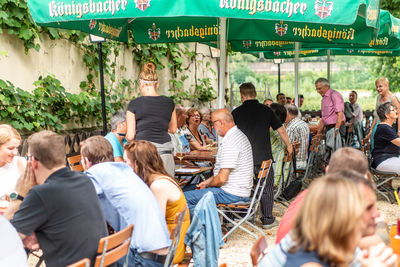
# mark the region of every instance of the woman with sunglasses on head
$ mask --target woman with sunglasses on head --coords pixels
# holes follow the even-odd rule
[[[174,260],[174,264],[181,262],[184,259],[185,249],[184,239],[186,232],[190,225],[190,217],[185,197],[182,191],[176,181],[168,175],[156,150],[154,145],[147,141],[134,141],[124,147],[124,159],[126,162],[134,171],[149,187],[158,201],[165,216],[167,226],[170,232],[176,226],[175,219],[176,214],[185,208],[186,212],[181,230],[180,238]]]
[[[153,63],[145,63],[139,76],[139,85],[142,96],[134,99],[128,105],[126,118],[127,128],[126,138],[129,143],[135,140],[144,140],[152,142],[156,147],[158,152],[163,160],[164,166],[169,175],[174,176],[174,171],[175,165],[173,155],[173,147],[169,133],[175,133],[177,126],[176,114],[174,102],[168,97],[159,95],[158,91],[159,85],[158,76],[156,70],[156,65]]]
[[[209,150],[213,143],[213,141],[208,138],[205,134],[200,134],[198,130],[199,126],[201,122],[202,118],[201,114],[199,110],[195,108],[190,108],[187,112],[188,117],[187,118],[188,131],[187,136],[189,141],[190,149],[193,150]]]
[[[9,125],[5,124],[1,124],[0,127],[0,199],[8,198],[8,196],[14,189],[17,180],[20,175],[24,172],[26,164],[26,160],[22,157],[17,156],[18,152],[18,148],[21,143],[21,136],[14,128]]]

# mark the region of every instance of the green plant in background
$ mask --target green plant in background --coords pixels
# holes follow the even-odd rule
[[[88,121],[94,121],[96,126],[100,126],[101,122],[98,118],[101,118],[101,100],[98,94],[91,94],[87,92],[82,92],[78,94],[68,93],[58,80],[53,76],[49,75],[45,77],[40,76],[38,80],[34,82],[35,88],[32,93],[30,93],[14,86],[10,81],[6,82],[0,79],[0,117],[2,122],[9,124],[19,130],[28,131],[37,131],[41,129],[48,129],[56,131],[62,130],[65,124],[73,122],[78,124],[83,128]],[[107,94],[107,104],[106,108],[108,114],[113,113],[122,108],[125,103],[122,95],[115,93],[113,94]]]

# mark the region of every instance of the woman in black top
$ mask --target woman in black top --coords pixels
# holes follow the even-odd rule
[[[143,68],[139,76],[139,85],[142,96],[134,99],[128,105],[126,118],[127,126],[127,130],[126,139],[130,142],[134,140],[144,140],[152,142],[156,147],[163,161],[165,169],[167,170],[168,174],[174,177],[174,169],[175,167],[173,155],[173,147],[169,133],[176,133],[177,125],[175,106],[172,100],[165,96],[160,96],[157,91],[159,87],[158,77],[157,75],[155,63],[146,63]]]
[[[378,107],[377,113],[381,122],[378,126],[374,136],[374,148],[372,152],[373,160],[372,167],[380,171],[390,172],[394,172],[400,175],[400,160],[399,156],[400,148],[400,138],[392,127],[393,123],[397,120],[398,116],[397,111],[397,107],[389,102],[387,102]]]

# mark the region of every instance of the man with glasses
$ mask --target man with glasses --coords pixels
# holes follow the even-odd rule
[[[321,109],[321,118],[317,127],[317,134],[321,134],[325,127],[326,133],[326,144],[334,151],[342,147],[342,140],[345,136],[346,129],[344,125],[345,121],[344,110],[344,101],[342,95],[338,92],[330,88],[329,81],[325,78],[318,78],[315,83],[316,91],[322,96]]]
[[[232,115],[227,109],[220,109],[212,113],[211,120],[214,128],[219,136],[224,137],[221,143],[217,153],[213,176],[197,185],[197,190],[193,190],[184,192],[190,212],[192,213],[196,205],[205,194],[210,191],[213,193],[216,204],[227,204],[242,201],[248,201],[251,193],[253,173],[253,159],[251,145],[248,139],[244,133],[238,129],[234,122]]]
[[[25,173],[19,178],[15,187],[16,191],[10,195],[11,203],[4,215],[7,219],[12,219],[11,222],[26,246],[30,249],[42,248],[46,266],[51,267],[67,266],[83,258],[88,258],[94,262],[99,240],[108,234],[104,216],[93,185],[88,177],[84,174],[69,170],[65,165],[65,149],[63,137],[51,131],[41,131],[30,136],[28,140],[28,149],[29,157]]]
[[[251,143],[254,162],[254,173],[257,175],[264,160],[268,160],[272,158],[270,135],[270,127],[278,132],[282,140],[285,144],[290,156],[292,153],[292,148],[286,131],[279,119],[275,115],[270,108],[258,102],[255,88],[252,83],[245,83],[240,86],[241,99],[243,104],[231,112],[237,126],[247,137]],[[272,214],[274,199],[274,194],[273,190],[274,182],[274,172],[270,171],[263,194],[261,199],[262,221],[264,229],[269,229],[279,225],[275,222],[275,218]]]

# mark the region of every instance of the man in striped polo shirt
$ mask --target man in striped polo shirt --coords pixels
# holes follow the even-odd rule
[[[237,127],[230,112],[226,109],[219,109],[212,113],[211,120],[216,133],[223,138],[217,153],[213,176],[197,185],[197,190],[188,191],[184,193],[187,201],[188,207],[191,213],[203,195],[210,191],[213,193],[215,200],[217,204],[227,204],[242,201],[248,201],[250,196],[253,180],[253,158],[251,145],[247,137]]]

